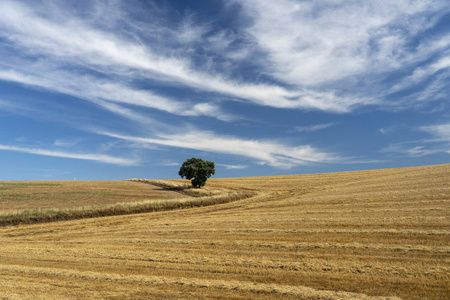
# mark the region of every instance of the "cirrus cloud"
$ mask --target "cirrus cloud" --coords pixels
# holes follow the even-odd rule
[[[0,145],[0,150],[18,152],[31,154],[36,155],[48,156],[53,157],[66,158],[84,160],[90,160],[104,163],[129,166],[137,165],[139,162],[138,160],[126,158],[117,157],[103,154],[81,153],[75,153],[35,148],[21,147],[5,145]]]

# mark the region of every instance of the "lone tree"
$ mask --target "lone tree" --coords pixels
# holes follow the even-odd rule
[[[214,162],[208,161],[192,157],[194,158],[187,159],[182,165],[180,169],[178,174],[183,178],[185,177],[186,179],[191,180],[192,186],[195,188],[200,188],[205,185],[206,181],[210,176],[215,174],[215,166]]]

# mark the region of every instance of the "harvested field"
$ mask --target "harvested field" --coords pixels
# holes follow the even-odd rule
[[[0,182],[3,189],[3,196],[0,192],[0,202],[5,208],[0,207],[0,226],[40,223],[99,217],[181,209],[226,203],[251,197],[255,193],[229,191],[222,189],[209,190],[205,189],[192,189],[187,182],[172,183],[168,181],[154,180],[133,179],[128,181],[108,182],[53,182]]]
[[[339,173],[232,179],[209,179],[206,188],[207,193],[240,192],[255,193],[253,197],[228,203],[196,208],[28,225],[0,227],[0,299],[73,299],[77,298],[140,299],[163,298],[262,299],[385,299],[389,297],[407,299],[450,299],[450,165],[435,166]],[[106,193],[113,193],[115,184],[122,184],[137,189],[159,190],[161,197],[188,197],[174,190],[140,182],[92,182]],[[54,208],[62,186],[33,186],[49,193],[54,189],[55,197],[48,196]],[[20,187],[15,191],[4,189],[0,186],[0,199],[8,192],[15,194],[25,193]],[[20,202],[21,208],[40,202],[31,197]],[[172,180],[164,184],[183,185],[184,181]],[[34,182],[34,184],[60,184],[60,182]],[[105,202],[109,197],[98,197]]]
[[[170,192],[154,186],[140,184],[136,182],[124,181],[34,181],[0,182],[0,211],[11,210],[67,208],[73,208],[82,206],[107,205],[118,203],[135,202],[139,202],[153,199],[168,200],[179,199],[184,197],[178,193]]]

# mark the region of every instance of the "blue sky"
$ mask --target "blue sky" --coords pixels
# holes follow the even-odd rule
[[[399,167],[446,163],[450,162],[450,6],[448,0],[300,1],[289,0],[103,1],[1,0],[0,5],[0,180],[48,180],[65,179],[106,180],[136,178],[176,178],[181,163],[187,158],[198,157],[216,162],[216,177],[232,177],[311,173]]]

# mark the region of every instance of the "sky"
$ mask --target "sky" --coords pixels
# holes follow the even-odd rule
[[[178,179],[178,170],[185,159],[196,157],[215,162],[216,178],[317,173],[441,164],[450,162],[450,6],[448,0],[333,0],[313,1],[291,0],[149,0],[145,1],[17,0],[0,0],[0,180],[119,180],[131,178]]]

